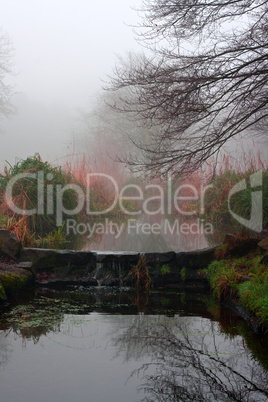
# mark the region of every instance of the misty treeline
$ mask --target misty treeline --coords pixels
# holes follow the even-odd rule
[[[129,133],[139,152],[129,152],[120,158],[135,171],[143,171],[155,176],[166,174],[180,175],[191,173],[201,166],[213,156],[217,158],[219,151],[231,139],[245,133],[254,138],[258,135],[267,136],[268,68],[268,1],[250,0],[222,1],[210,0],[144,0],[143,9],[139,10],[143,18],[135,33],[145,50],[139,55],[130,55],[127,60],[119,61],[107,87],[115,97],[110,103],[112,109],[124,115],[138,126],[142,127],[143,136]]]
[[[102,171],[110,174],[113,173],[119,180],[120,174],[125,177],[127,163],[120,163],[134,155],[138,156],[140,151],[136,146],[135,141],[138,140],[144,144],[149,143],[149,133],[147,128],[133,119],[129,119],[125,113],[117,113],[110,105],[116,103],[117,105],[121,103],[120,97],[123,92],[128,92],[128,89],[124,89],[116,93],[103,93],[96,96],[93,106],[87,108],[79,111],[79,127],[76,132],[74,140],[75,144],[71,153],[78,155],[78,159],[81,158],[81,154],[85,155],[90,161],[91,168],[97,171]]]

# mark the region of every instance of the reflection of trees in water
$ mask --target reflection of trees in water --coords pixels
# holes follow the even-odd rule
[[[9,339],[8,335],[11,329],[7,330],[0,331],[0,369],[5,366],[8,362],[9,358],[13,351],[13,349],[11,346],[10,337]]]
[[[78,316],[89,315],[93,310],[102,313],[110,313],[121,312],[136,313],[137,309],[136,305],[142,310],[148,301],[148,293],[142,294],[138,294],[134,291],[125,292],[102,288],[91,288],[90,291],[86,287],[83,291],[71,290],[50,290],[41,288],[36,291],[36,297],[31,303],[16,306],[1,315],[0,320],[0,330],[8,330],[21,337],[24,346],[30,340],[37,344],[42,336],[46,336],[52,333],[62,333],[70,335],[71,326],[82,325],[86,321]]]
[[[41,337],[51,333],[55,333],[62,332],[62,328],[64,321],[64,316],[67,314],[81,314],[91,312],[91,308],[86,302],[82,303],[79,298],[76,298],[73,294],[69,295],[70,301],[67,297],[67,291],[65,297],[60,293],[58,294],[53,291],[47,294],[50,297],[42,296],[48,292],[45,288],[45,290],[36,291],[37,296],[31,303],[19,305],[14,307],[10,310],[2,314],[0,322],[0,329],[10,328],[16,334],[21,337],[24,344],[27,340],[31,340],[37,344]]]
[[[29,339],[33,340],[34,343],[38,343],[39,340],[42,335],[46,335],[50,332],[59,332],[61,324],[63,320],[63,314],[60,309],[60,306],[56,306],[52,302],[48,303],[39,306],[28,304],[30,305],[22,305],[14,307],[11,311],[3,315],[2,324],[4,321],[9,324],[15,334],[21,336],[24,342]]]
[[[125,359],[144,357],[150,358],[151,362],[142,365],[136,374],[143,374],[143,383],[141,387],[148,395],[142,400],[147,401],[248,401],[268,401],[268,375],[257,362],[253,360],[243,346],[242,339],[238,337],[227,343],[214,324],[210,321],[181,317],[173,319],[166,317],[154,317],[150,320],[138,315],[132,325],[115,336],[114,341],[119,350],[118,354],[125,353]]]

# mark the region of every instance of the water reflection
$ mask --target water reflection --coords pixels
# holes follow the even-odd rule
[[[126,360],[144,357],[150,357],[151,361],[142,365],[133,375],[142,375],[142,384],[140,388],[147,394],[142,401],[261,401],[268,401],[268,375],[258,363],[252,359],[250,353],[245,349],[242,338],[238,337],[231,342],[220,333],[218,325],[211,321],[197,318],[181,317],[170,318],[163,316],[154,317],[136,316],[131,325],[113,337],[114,342],[118,349],[118,354],[123,355]]]
[[[67,291],[38,289],[33,300],[6,313],[0,320],[0,372],[1,402],[16,400],[21,402],[42,401],[86,402],[90,400],[95,402],[158,401],[268,401],[268,373],[264,368],[266,360],[261,363],[254,356],[267,355],[267,343],[254,348],[258,341],[257,337],[249,331],[243,336],[237,335],[241,321],[237,322],[226,312],[222,314],[219,305],[208,302],[207,295],[170,292],[152,293],[141,310],[135,292],[103,289],[72,288]],[[216,316],[220,322],[214,321]]]
[[[2,368],[6,366],[11,356],[13,351],[12,346],[12,344],[8,336],[11,331],[11,329],[10,329],[6,331],[0,331],[0,368]]]

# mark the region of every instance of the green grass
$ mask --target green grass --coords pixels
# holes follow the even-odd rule
[[[253,314],[259,319],[259,323],[268,330],[268,269],[267,265],[260,264],[262,257],[262,255],[250,254],[243,257],[234,259],[224,259],[220,261],[213,261],[208,268],[204,270],[214,294],[219,300],[238,299],[242,304],[249,314]]]
[[[69,242],[64,231],[64,225],[53,231],[44,237],[40,237],[36,240],[33,241],[33,246],[38,248],[53,249],[67,249],[68,247]]]
[[[254,279],[243,283],[238,286],[238,295],[243,304],[247,310],[255,314],[259,319],[261,324],[268,329],[268,281],[267,274],[265,280],[262,276],[258,277],[254,277]]]
[[[186,279],[186,272],[187,268],[185,267],[184,266],[181,270],[180,274],[182,282],[184,283]]]
[[[166,275],[166,274],[170,273],[171,269],[169,265],[167,264],[163,264],[165,265],[162,265],[161,269],[161,273],[162,275]]]

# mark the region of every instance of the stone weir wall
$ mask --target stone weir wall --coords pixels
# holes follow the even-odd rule
[[[202,287],[207,286],[207,282],[200,270],[206,267],[215,257],[215,248],[203,249],[190,252],[184,252],[176,253],[172,251],[164,253],[107,252],[79,251],[29,248],[22,248],[21,244],[15,235],[6,230],[0,230],[0,263],[0,283],[8,271],[15,285],[15,275],[30,273],[27,277],[27,284],[30,278],[40,284],[74,284],[92,286],[130,286],[135,284],[135,273],[130,276],[130,271],[142,261],[142,266],[148,273],[154,286],[181,286]],[[5,287],[8,293],[9,289]]]
[[[131,269],[137,265],[142,257],[152,281],[153,286],[165,286],[169,285],[199,287],[208,285],[200,270],[206,267],[215,258],[214,254],[215,248],[206,249],[189,252],[144,253],[126,252],[101,252],[58,250],[26,248],[21,250],[19,261],[22,263],[31,263],[35,273],[36,281],[41,284],[57,284],[61,283],[70,284],[78,284],[92,286],[127,286],[132,285],[135,280],[135,275],[129,275]]]

